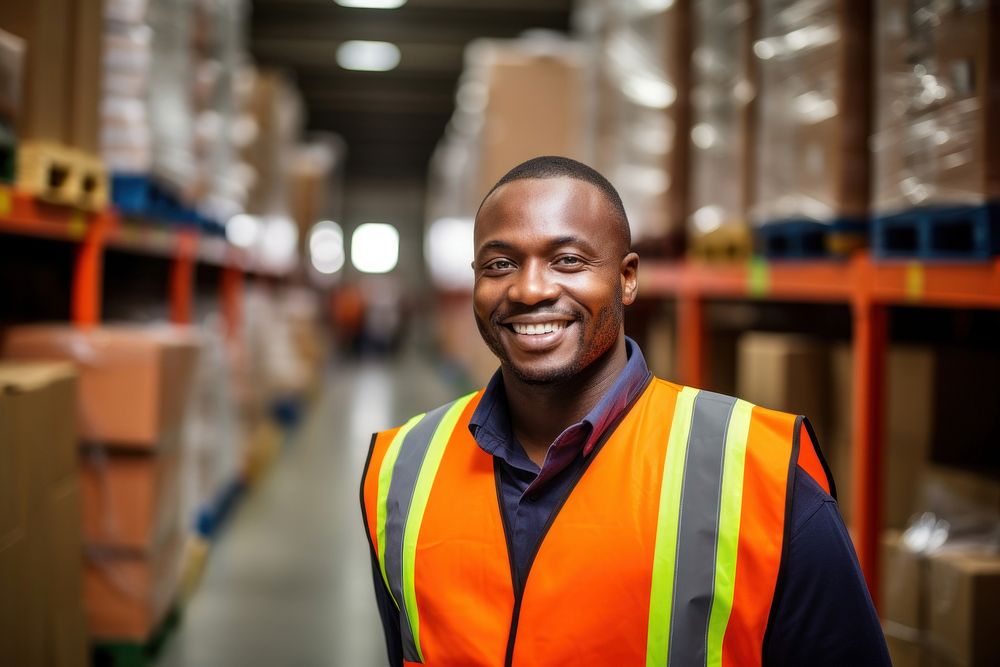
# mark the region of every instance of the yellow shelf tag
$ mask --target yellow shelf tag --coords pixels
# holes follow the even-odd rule
[[[907,265],[905,275],[905,294],[907,299],[911,301],[921,301],[924,295],[925,289],[924,269],[922,264],[914,262]]]
[[[11,192],[8,188],[0,187],[0,216],[6,216],[10,214],[12,209],[12,201]]]
[[[748,291],[751,296],[758,297],[766,296],[770,290],[770,277],[769,266],[766,260],[759,258],[754,258],[749,261],[748,272]]]
[[[84,214],[81,212],[77,211],[72,214],[67,226],[67,231],[72,238],[80,238],[85,235],[87,226]]]

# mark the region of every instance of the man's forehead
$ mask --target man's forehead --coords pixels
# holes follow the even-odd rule
[[[511,181],[496,188],[486,199],[476,217],[476,229],[479,230],[482,222],[516,222],[505,218],[504,213],[532,211],[541,213],[549,209],[560,209],[571,206],[579,213],[589,212],[598,217],[605,217],[607,207],[603,202],[603,197],[599,189],[585,181],[566,176],[546,178],[528,178]]]

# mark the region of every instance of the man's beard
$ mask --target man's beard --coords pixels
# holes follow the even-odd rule
[[[477,326],[483,340],[491,351],[500,361],[501,367],[523,383],[530,385],[547,385],[564,383],[575,378],[591,364],[610,350],[617,339],[624,311],[621,299],[617,298],[613,303],[606,306],[599,311],[590,328],[590,316],[580,312],[562,312],[574,316],[573,324],[577,326],[577,351],[574,357],[560,367],[544,369],[532,372],[513,363],[503,348],[498,331],[503,326],[500,322],[510,316],[510,313],[496,313],[491,316],[489,329],[478,315],[474,313]],[[589,346],[584,338],[589,328],[595,333]]]

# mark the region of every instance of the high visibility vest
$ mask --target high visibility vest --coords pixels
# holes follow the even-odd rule
[[[492,665],[537,666],[581,665],[626,666],[760,665],[766,629],[787,539],[793,473],[799,465],[830,493],[833,483],[804,418],[755,406],[741,400],[654,379],[596,445],[565,502],[556,509],[538,545],[522,587],[515,576],[500,505],[500,482],[493,458],[477,445],[467,426],[483,392],[477,392],[410,420],[404,426],[374,435],[362,483],[362,503],[367,532],[385,584],[398,608],[405,665],[454,666]]]

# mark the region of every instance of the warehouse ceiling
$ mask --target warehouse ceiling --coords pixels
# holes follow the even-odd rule
[[[429,158],[451,115],[457,81],[462,69],[464,46],[477,37],[510,38],[532,28],[568,31],[571,0],[409,0],[401,8],[388,10],[345,8],[330,0],[253,0],[250,50],[261,66],[275,66],[293,72],[305,100],[308,130],[334,131],[344,138],[348,148],[346,175],[347,179],[425,179]],[[401,58],[397,68],[388,72],[359,72],[340,69],[335,56],[338,45],[347,40],[391,41],[399,47]]]

